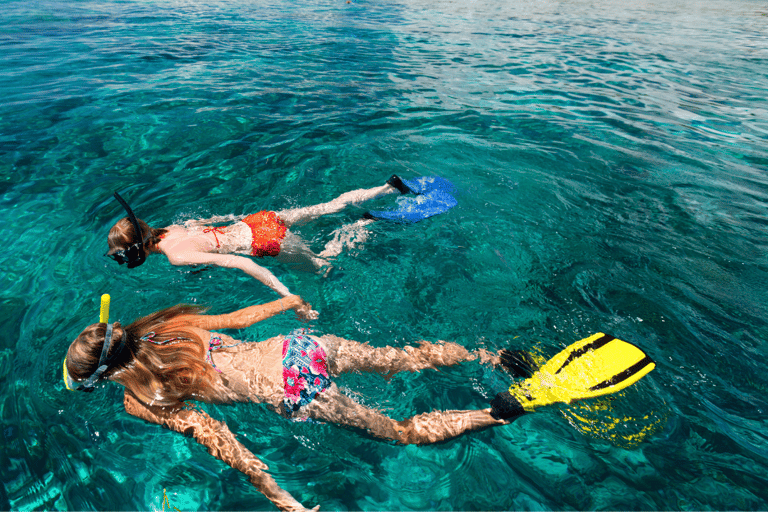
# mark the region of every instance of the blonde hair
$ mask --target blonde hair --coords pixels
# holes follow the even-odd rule
[[[118,249],[124,249],[135,243],[138,239],[135,235],[135,229],[133,224],[128,217],[124,217],[115,224],[110,230],[108,236],[108,243],[110,251]],[[164,228],[158,229],[150,227],[147,223],[140,219],[137,219],[141,232],[141,240],[147,240],[146,246],[151,247],[160,241],[162,235],[168,231]]]
[[[213,402],[227,402],[231,400],[222,385],[221,377],[205,360],[205,342],[186,323],[183,317],[200,314],[202,307],[179,304],[139,319],[124,328],[116,321],[113,333],[113,342],[108,355],[109,366],[103,377],[122,384],[141,400],[150,405],[172,405],[191,399]],[[96,369],[106,336],[106,323],[91,324],[75,340],[68,349],[66,363],[69,376],[76,381],[86,380]],[[119,340],[125,332],[125,345],[120,352]],[[110,360],[117,354],[117,360]]]

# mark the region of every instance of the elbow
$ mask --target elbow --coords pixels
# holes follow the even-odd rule
[[[248,327],[254,323],[246,321],[241,318],[230,318],[226,324],[226,328],[231,329],[243,329]]]
[[[219,258],[214,264],[220,267],[227,268],[238,268],[245,271],[245,268],[242,267],[249,262],[249,260],[241,261],[245,259],[234,255],[226,255],[226,256]]]
[[[171,265],[175,266],[179,266],[186,265],[186,261],[174,256],[167,256],[168,261]]]

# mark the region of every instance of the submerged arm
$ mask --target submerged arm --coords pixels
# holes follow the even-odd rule
[[[181,250],[176,251],[166,251],[165,253],[169,261],[173,265],[204,265],[209,264],[227,268],[237,268],[266,285],[283,297],[287,296],[291,294],[287,287],[280,282],[269,270],[256,264],[252,259],[241,256],[228,254],[209,253],[197,251]]]
[[[250,259],[242,256],[211,253],[196,252],[192,253],[187,252],[183,254],[187,261],[195,260],[195,262],[186,264],[213,264],[228,268],[238,268],[255,278],[272,289],[284,298],[291,296],[289,289],[284,285],[267,269],[258,265]],[[300,299],[302,303],[289,308],[295,310],[298,317],[303,320],[310,320],[318,318],[319,315],[317,311],[311,309],[309,304]],[[264,318],[261,318],[250,323],[248,326]],[[173,261],[169,255],[169,260],[173,264],[177,264]],[[276,314],[285,309],[282,309],[268,316]]]
[[[125,409],[130,414],[150,422],[158,424],[191,437],[207,448],[210,454],[248,476],[251,483],[281,510],[307,510],[286,491],[279,487],[273,478],[264,471],[269,468],[236,439],[225,423],[215,420],[201,410],[184,408],[180,406],[167,408],[146,405],[133,395],[130,391],[126,390],[124,400]]]

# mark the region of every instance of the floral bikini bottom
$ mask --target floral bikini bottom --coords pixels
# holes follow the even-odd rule
[[[311,402],[317,394],[325,390],[331,383],[330,377],[327,370],[327,357],[325,352],[313,338],[307,335],[306,329],[297,329],[284,339],[282,351],[283,362],[284,402],[289,417],[302,406]]]

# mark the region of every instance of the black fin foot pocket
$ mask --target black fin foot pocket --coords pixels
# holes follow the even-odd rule
[[[491,408],[491,415],[494,419],[501,420],[510,420],[522,415],[526,412],[523,407],[509,392],[503,392],[497,394],[494,399],[490,402]]]
[[[534,360],[532,355],[528,352],[520,350],[510,350],[504,349],[499,353],[501,365],[515,378],[529,378],[538,370],[538,366]]]
[[[398,190],[403,194],[411,193],[411,189],[410,189],[405,185],[400,177],[396,175],[392,175],[387,181],[386,184],[392,186]]]

